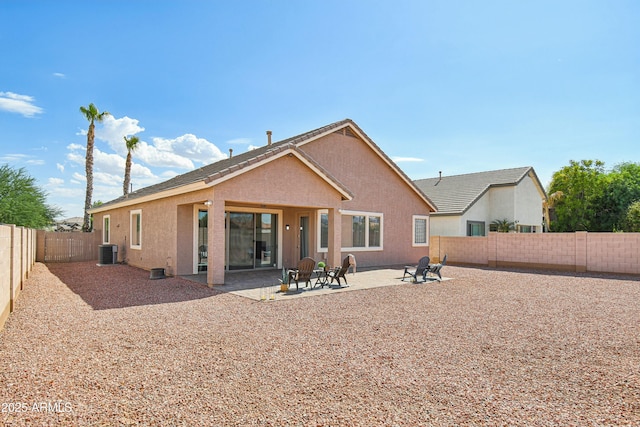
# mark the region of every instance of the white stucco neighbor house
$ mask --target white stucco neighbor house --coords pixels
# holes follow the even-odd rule
[[[438,211],[430,214],[430,236],[486,236],[491,229],[491,222],[504,219],[517,223],[515,231],[536,233],[543,232],[543,202],[546,198],[546,193],[532,166],[523,167],[450,176],[442,176],[414,181],[417,187],[431,200],[435,203]]]

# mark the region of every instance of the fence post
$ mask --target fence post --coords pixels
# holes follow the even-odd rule
[[[575,234],[575,271],[579,273],[587,272],[587,231],[576,231]]]
[[[497,247],[498,243],[498,232],[489,232],[487,239],[487,265],[491,268],[496,268],[498,265]]]

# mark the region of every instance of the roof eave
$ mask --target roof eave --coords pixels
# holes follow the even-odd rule
[[[142,203],[161,199],[204,189],[208,187],[202,180],[197,182],[182,186],[178,186],[164,191],[130,199],[125,199],[121,201],[95,207],[88,210],[88,213],[94,214],[110,210],[122,208]]]

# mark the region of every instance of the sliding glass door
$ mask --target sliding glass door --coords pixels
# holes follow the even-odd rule
[[[227,212],[227,265],[229,270],[247,269],[273,267],[277,265],[277,214],[265,213],[235,212]]]

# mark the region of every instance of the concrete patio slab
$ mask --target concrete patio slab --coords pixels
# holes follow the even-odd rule
[[[224,285],[214,286],[214,289],[259,301],[269,302],[346,292],[389,286],[407,285],[416,286],[442,283],[435,279],[416,284],[409,281],[409,278],[402,280],[404,268],[383,268],[379,269],[360,270],[355,273],[346,274],[348,285],[339,285],[335,282],[323,287],[319,285],[315,286],[316,279],[314,275],[310,287],[301,285],[297,290],[294,284],[290,285],[289,291],[281,293],[278,279],[281,275],[281,270],[264,270],[240,272],[227,272]],[[206,283],[206,274],[180,276],[186,279],[197,281],[201,283]],[[442,282],[451,280],[451,278],[443,277]]]

